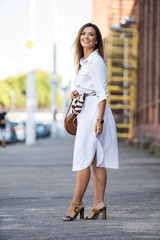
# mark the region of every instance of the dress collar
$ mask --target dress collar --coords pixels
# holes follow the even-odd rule
[[[83,56],[80,60],[80,65],[81,65],[86,62],[91,62],[95,59],[98,54],[99,56],[98,49],[94,50],[88,57],[89,58],[84,59],[84,58]]]

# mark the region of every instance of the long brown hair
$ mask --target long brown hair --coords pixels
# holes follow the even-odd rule
[[[102,36],[99,29],[96,25],[91,23],[86,23],[88,24],[83,25],[80,29],[77,35],[75,42],[74,41],[75,53],[74,58],[76,67],[76,71],[78,71],[80,67],[80,59],[85,56],[84,55],[83,48],[80,43],[80,37],[83,30],[87,27],[93,27],[95,29],[96,33],[97,40],[97,44],[95,45],[95,49],[98,49],[98,51],[102,58],[104,57],[103,50],[103,45]]]

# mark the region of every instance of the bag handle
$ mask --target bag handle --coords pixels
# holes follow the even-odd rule
[[[72,99],[68,109],[66,114],[65,119],[66,119],[71,107],[73,100],[74,99]]]

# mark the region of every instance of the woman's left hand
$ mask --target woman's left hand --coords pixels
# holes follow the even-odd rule
[[[96,136],[97,136],[101,133],[103,129],[103,125],[98,121],[96,121],[94,129]]]
[[[70,96],[72,100],[75,98],[76,98],[80,95],[79,94],[77,90],[75,90],[71,92],[71,96]]]

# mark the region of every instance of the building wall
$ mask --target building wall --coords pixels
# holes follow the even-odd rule
[[[107,37],[109,33],[109,29],[111,25],[119,25],[121,20],[122,19],[126,16],[129,16],[135,1],[136,0],[93,0],[93,13],[92,22],[94,23],[99,27],[102,34],[103,39]]]
[[[103,39],[107,37],[109,30],[108,21],[108,17],[110,2],[112,1],[104,0],[93,0],[93,11],[92,22],[98,26],[102,34]]]
[[[140,137],[152,137],[155,139],[160,139],[160,0],[93,0],[93,23],[97,24],[101,31],[104,39],[108,36],[110,26],[120,24],[121,19],[127,16],[129,16],[132,11],[132,15],[138,15],[139,21],[139,48],[138,67],[137,90],[137,109],[135,113],[135,126],[134,130],[135,136]]]
[[[152,137],[156,139],[160,139],[160,0],[140,0],[136,2],[137,6],[139,3],[139,66],[138,70],[137,93],[137,100],[136,123],[135,132],[136,136],[141,137]]]

